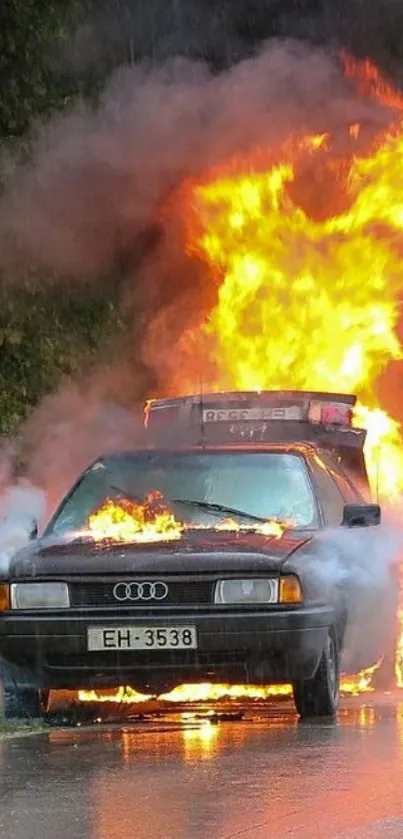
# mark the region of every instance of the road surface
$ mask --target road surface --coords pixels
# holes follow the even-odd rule
[[[290,705],[243,721],[212,724],[208,722],[163,720],[134,725],[124,721],[117,725],[72,729],[0,741],[0,839],[403,839],[403,696],[370,696],[354,700],[345,700],[337,723],[299,724]]]

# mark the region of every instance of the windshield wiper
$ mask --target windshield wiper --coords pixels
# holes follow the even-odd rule
[[[177,498],[175,499],[169,499],[171,503],[195,507],[206,510],[208,512],[231,515],[262,523],[266,523],[266,518],[254,515],[238,509],[233,508],[217,503],[209,502],[201,500],[185,499]],[[139,497],[128,493],[120,487],[114,485],[110,485],[109,488],[120,494],[121,496],[134,503],[141,503],[142,499]]]
[[[176,498],[178,499],[170,499],[171,503],[175,504],[179,504],[196,507],[213,513],[222,514],[222,513],[235,516],[262,523],[266,522],[265,518],[254,515],[241,510],[236,509],[219,504],[200,500],[184,499]]]

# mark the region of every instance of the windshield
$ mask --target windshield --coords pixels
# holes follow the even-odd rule
[[[216,526],[220,516],[237,512],[251,518],[247,523],[253,527],[253,519],[286,521],[297,527],[313,527],[317,525],[316,509],[305,462],[298,455],[269,452],[259,453],[230,453],[226,452],[204,453],[155,453],[145,452],[105,458],[95,464],[87,471],[59,509],[45,535],[54,534],[61,535],[85,529],[89,517],[108,498],[118,498],[123,495],[139,501],[155,490],[159,491],[180,520],[192,525]]]

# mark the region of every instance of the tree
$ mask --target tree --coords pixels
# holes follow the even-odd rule
[[[0,320],[0,436],[12,432],[44,395],[54,390],[62,377],[81,373],[98,358],[100,345],[107,351],[110,347],[110,341],[123,326],[109,287],[109,297],[105,293],[105,288],[72,290],[66,286],[57,285],[47,281],[38,287],[13,289],[11,294],[6,288],[1,289]]]
[[[85,11],[85,3],[79,0],[2,0],[0,7],[0,73],[2,78],[0,97],[0,138],[20,137],[28,131],[33,120],[46,117],[56,109],[62,107],[66,100],[77,91],[76,80],[64,72],[57,64],[57,54],[79,23]]]
[[[97,288],[71,288],[68,283],[53,282],[48,276],[39,277],[19,277],[12,283],[0,280],[0,436],[13,432],[43,396],[56,388],[61,377],[74,375],[92,364],[98,356],[100,345],[108,344],[110,336],[121,328],[114,283],[98,284]],[[80,24],[87,9],[85,0],[2,0],[0,7],[0,147],[29,151],[29,138],[32,127],[48,118],[72,99],[89,92],[91,81],[64,69],[60,56],[63,47]]]

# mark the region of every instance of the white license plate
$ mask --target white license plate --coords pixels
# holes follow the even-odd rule
[[[89,627],[88,632],[88,651],[112,650],[136,650],[197,649],[197,635],[196,626],[171,626],[167,627],[147,626],[103,627]]]

